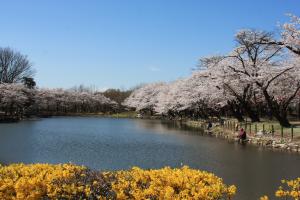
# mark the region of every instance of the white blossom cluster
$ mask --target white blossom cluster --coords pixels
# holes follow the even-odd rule
[[[289,14],[291,21],[288,23],[283,24],[282,27],[283,30],[282,35],[283,43],[287,46],[300,53],[300,18],[294,15]]]
[[[189,77],[184,79],[180,79],[170,83],[155,83],[146,85],[136,90],[125,100],[124,105],[131,107],[136,108],[137,111],[147,110],[151,110],[156,113],[161,114],[166,114],[169,112],[178,112],[187,110],[198,109],[202,105],[206,105],[216,109],[216,108],[224,106],[223,90],[217,88],[215,84],[217,83],[213,80],[212,81],[208,71],[196,71]]]

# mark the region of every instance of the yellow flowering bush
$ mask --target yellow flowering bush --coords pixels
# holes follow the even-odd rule
[[[30,200],[41,199],[45,200],[54,199],[134,199],[140,200],[145,199],[153,200],[158,199],[174,200],[179,199],[200,199],[211,200],[230,199],[235,194],[236,190],[235,186],[228,186],[223,183],[221,178],[207,172],[191,169],[188,167],[183,167],[179,169],[172,169],[168,167],[156,170],[145,170],[135,167],[130,170],[125,171],[107,172],[101,172],[90,170],[88,168],[71,164],[49,165],[51,164],[33,164],[29,165],[21,164],[14,164],[7,166],[0,166],[0,200]]]
[[[81,169],[81,167],[70,165],[57,165],[57,166],[45,164],[26,165],[22,164],[14,164],[9,166],[0,166],[0,199],[38,199],[42,197],[46,193],[49,191],[53,191],[55,190],[52,186],[52,181],[56,179],[65,178],[69,178],[76,171]]]
[[[226,199],[230,199],[236,192],[236,186],[228,186],[223,183],[221,178],[219,178],[212,174],[204,171],[195,170],[185,166],[179,169],[172,169],[168,167],[156,170],[145,170],[135,167],[128,171],[119,171],[114,174],[115,179],[112,182],[112,187],[114,191],[116,191],[118,199],[152,199],[150,200],[159,199],[171,200],[182,199],[203,199],[207,200]]]
[[[95,174],[86,168],[85,167],[68,164],[59,165],[41,164],[33,164],[29,165],[19,164],[14,164],[7,166],[0,166],[0,200],[9,200],[13,199],[20,200],[49,199],[68,199],[72,198],[79,199],[83,199],[92,196],[99,196],[110,191],[109,184],[106,184],[100,173]]]
[[[279,187],[277,191],[275,192],[275,196],[279,198],[282,198],[287,200],[290,199],[296,200],[300,200],[300,177],[293,180],[282,180],[281,183],[285,185],[279,186]],[[264,196],[259,199],[261,200],[268,200],[270,199],[266,196]]]
[[[299,178],[292,180],[282,180],[282,184],[284,184],[284,185],[279,187],[279,188],[275,193],[276,197],[281,197],[286,199],[291,198],[289,199],[300,200],[300,176]]]

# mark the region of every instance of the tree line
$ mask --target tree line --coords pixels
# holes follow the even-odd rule
[[[100,92],[90,93],[92,92],[79,92],[70,90],[60,89],[49,89],[29,88],[21,83],[2,83],[0,86],[0,110],[1,114],[5,116],[20,117],[34,115],[66,115],[70,113],[97,113],[101,112],[106,113],[118,112],[120,108],[118,104],[110,99],[106,97]]]
[[[124,105],[131,107],[142,113],[157,114],[171,118],[181,117],[198,118],[202,118],[226,116],[232,116],[236,118],[240,121],[244,121],[245,117],[249,117],[254,122],[259,122],[261,117],[268,117],[277,119],[281,125],[286,127],[290,126],[288,115],[290,110],[294,110],[300,101],[300,18],[296,16],[290,15],[291,21],[286,23],[281,26],[281,30],[280,37],[276,37],[274,33],[264,31],[248,29],[238,31],[235,37],[235,48],[231,51],[224,55],[216,55],[201,58],[198,66],[191,76],[168,83],[154,83],[146,85],[136,90],[124,101]]]
[[[97,113],[101,112],[106,113],[120,112],[124,109],[119,103],[129,96],[131,91],[123,91],[116,89],[110,89],[104,92],[101,92],[89,87],[81,86],[68,89],[54,89],[40,88],[36,87],[36,83],[33,78],[35,73],[31,63],[27,57],[19,52],[7,47],[8,48],[0,48],[0,119],[4,117],[12,117],[21,118],[25,116],[36,115],[63,115],[71,113]]]

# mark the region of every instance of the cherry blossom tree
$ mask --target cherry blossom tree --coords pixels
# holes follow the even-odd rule
[[[224,106],[224,97],[222,91],[217,87],[217,83],[209,70],[204,70],[202,71],[198,71],[194,72],[191,76],[187,78],[182,80],[176,84],[172,84],[173,90],[174,97],[170,98],[171,99],[176,100],[176,107],[174,107],[177,111],[181,112],[190,117],[197,118],[207,118],[213,115],[217,115],[220,108]]]
[[[4,84],[0,84],[0,111],[4,111],[5,115],[16,116],[22,116],[25,112],[28,107],[31,106],[31,100],[34,96],[34,92],[30,89],[26,88],[24,85],[20,84],[10,84],[2,83]]]
[[[137,111],[150,111],[150,115],[155,113],[167,116],[173,118],[179,117],[180,118],[184,117],[197,118],[201,117],[206,119],[211,114],[215,113],[216,110],[224,105],[224,99],[222,96],[221,90],[214,85],[215,82],[211,80],[208,71],[197,71],[187,78],[181,79],[168,83],[155,83],[146,85],[136,90],[125,100],[124,105],[136,108]]]
[[[292,71],[293,72],[299,73],[298,68],[287,63],[287,58],[288,59],[282,51],[282,47],[272,43],[263,43],[263,41],[273,41],[272,34],[267,32],[251,30],[241,30],[236,34],[236,39],[238,46],[225,58],[234,58],[233,62],[225,64],[228,70],[236,76],[235,78],[231,77],[227,80],[236,82],[238,80],[238,85],[246,85],[246,87],[241,87],[244,91],[247,87],[255,89],[257,86],[264,97],[269,109],[282,126],[291,126],[287,118],[287,109],[299,90],[299,79],[295,79],[294,83],[290,89],[292,92],[286,95],[285,101],[281,101],[273,96],[270,91],[272,91],[271,86],[276,84],[282,77],[291,76]],[[246,104],[242,104],[245,109],[248,110],[250,116],[249,109],[250,107]],[[284,92],[284,88],[280,89]],[[284,84],[280,85],[284,86]]]
[[[124,101],[123,105],[133,108],[134,108],[138,111],[145,112],[150,112],[151,115],[153,115],[155,110],[154,110],[157,103],[157,99],[158,95],[162,88],[166,87],[166,83],[151,83],[153,84],[148,84],[143,86],[132,92],[132,94]]]
[[[229,65],[230,66],[237,64],[232,57],[218,56],[210,56],[208,57],[204,57],[200,59],[200,69],[205,69],[210,71],[210,76],[214,82],[215,86],[221,93],[220,97],[223,98],[224,103],[223,103],[226,107],[231,113],[238,121],[244,121],[244,109],[242,104],[246,104],[245,101],[249,99],[247,94],[249,90],[249,86],[240,84],[240,78],[236,74],[231,72],[231,70],[227,69]]]

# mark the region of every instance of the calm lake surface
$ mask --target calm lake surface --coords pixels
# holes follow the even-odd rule
[[[136,166],[144,168],[160,168],[164,166],[179,167],[183,164],[195,168],[210,171],[223,178],[226,184],[234,184],[238,186],[238,196],[234,199],[249,200],[254,200],[265,194],[272,196],[282,178],[294,178],[300,175],[300,155],[259,149],[252,146],[246,146],[207,136],[202,136],[199,130],[189,130],[179,126],[172,122],[165,122],[153,120],[123,119],[100,118],[94,117],[57,117],[31,121],[25,121],[18,123],[0,124],[0,162],[5,164],[22,162],[27,163],[43,162],[48,163],[64,163],[69,162],[85,165],[95,169],[111,170],[126,169]]]

